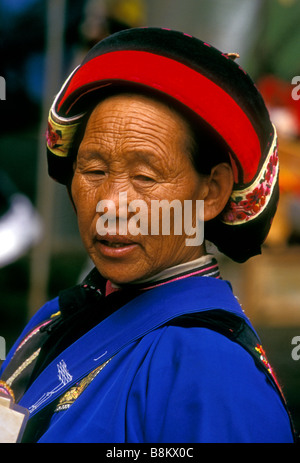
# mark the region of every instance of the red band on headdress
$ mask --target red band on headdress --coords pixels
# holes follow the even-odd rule
[[[141,84],[160,91],[174,98],[188,107],[196,113],[218,132],[238,158],[243,171],[243,179],[234,178],[236,182],[242,181],[247,184],[254,178],[257,173],[261,156],[261,149],[258,136],[246,114],[233,98],[215,83],[198,72],[170,58],[142,51],[130,51],[126,50],[104,54],[92,59],[80,67],[73,77],[65,93],[58,104],[58,112],[63,105],[66,116],[74,103],[72,98],[72,105],[66,107],[68,97],[82,86],[102,81],[129,82]]]

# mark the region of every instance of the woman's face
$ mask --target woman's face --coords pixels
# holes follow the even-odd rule
[[[184,119],[165,105],[143,96],[124,94],[110,97],[99,104],[90,116],[74,167],[74,175],[72,183],[72,195],[77,213],[80,234],[86,248],[98,271],[105,277],[118,284],[142,280],[156,274],[169,267],[198,258],[203,254],[203,246],[186,246],[187,237],[183,225],[181,234],[174,231],[173,209],[171,207],[170,233],[162,233],[162,222],[158,234],[151,233],[151,217],[153,225],[153,201],[166,200],[168,205],[174,200],[179,200],[182,205],[182,219],[185,199],[193,206],[193,224],[195,224],[196,200],[201,199],[205,182],[195,170],[189,157],[189,148],[191,141],[190,131]],[[133,203],[136,199],[143,202]],[[114,226],[107,230],[109,224]]]

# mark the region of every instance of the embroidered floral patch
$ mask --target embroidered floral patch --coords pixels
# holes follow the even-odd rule
[[[47,144],[48,149],[54,154],[60,157],[64,157],[68,156],[71,147],[73,142],[74,135],[78,127],[79,122],[73,122],[69,124],[61,124],[57,122],[49,116],[47,130],[45,136]]]
[[[49,148],[53,149],[54,148],[58,148],[62,146],[62,143],[57,143],[60,141],[62,141],[62,134],[61,130],[54,130],[50,122],[48,122],[48,128],[46,134],[46,138]]]
[[[234,190],[223,214],[222,222],[229,224],[234,225],[246,222],[254,218],[263,211],[268,203],[278,175],[279,165],[277,144],[275,139],[268,156],[261,170],[260,174],[253,185],[243,190]]]

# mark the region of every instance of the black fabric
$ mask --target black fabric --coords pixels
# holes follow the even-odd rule
[[[51,152],[51,151],[47,149],[47,157],[48,173],[51,178],[57,182],[65,185],[69,183],[72,178],[73,174],[73,168],[74,158],[70,157],[58,157]]]

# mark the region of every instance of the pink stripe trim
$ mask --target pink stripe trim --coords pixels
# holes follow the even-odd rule
[[[143,289],[146,289],[144,290],[150,289],[175,281],[181,280],[185,278],[193,276],[199,274],[203,273],[211,269],[219,267],[218,266],[218,264],[216,264],[212,266],[204,269],[193,272],[190,273],[179,277],[177,277],[171,280],[164,282],[152,285],[152,286]],[[218,276],[217,278],[219,278]]]
[[[21,343],[18,347],[17,346],[16,352],[32,337],[39,331],[41,327],[45,326],[51,322],[53,320],[48,320],[40,325],[27,335],[27,336]]]
[[[199,275],[203,273],[213,269],[218,268],[218,264],[217,264],[212,265],[212,266],[186,274],[179,277],[176,277],[170,280],[168,280],[164,282],[155,284],[151,286],[149,286],[145,288],[139,288],[142,290],[146,290],[154,288],[175,281],[181,280],[192,276]],[[105,295],[107,296],[112,293],[121,290],[118,288],[113,288],[111,282],[108,280],[106,284],[106,293]],[[215,278],[219,279],[220,277],[221,276],[216,276]]]

